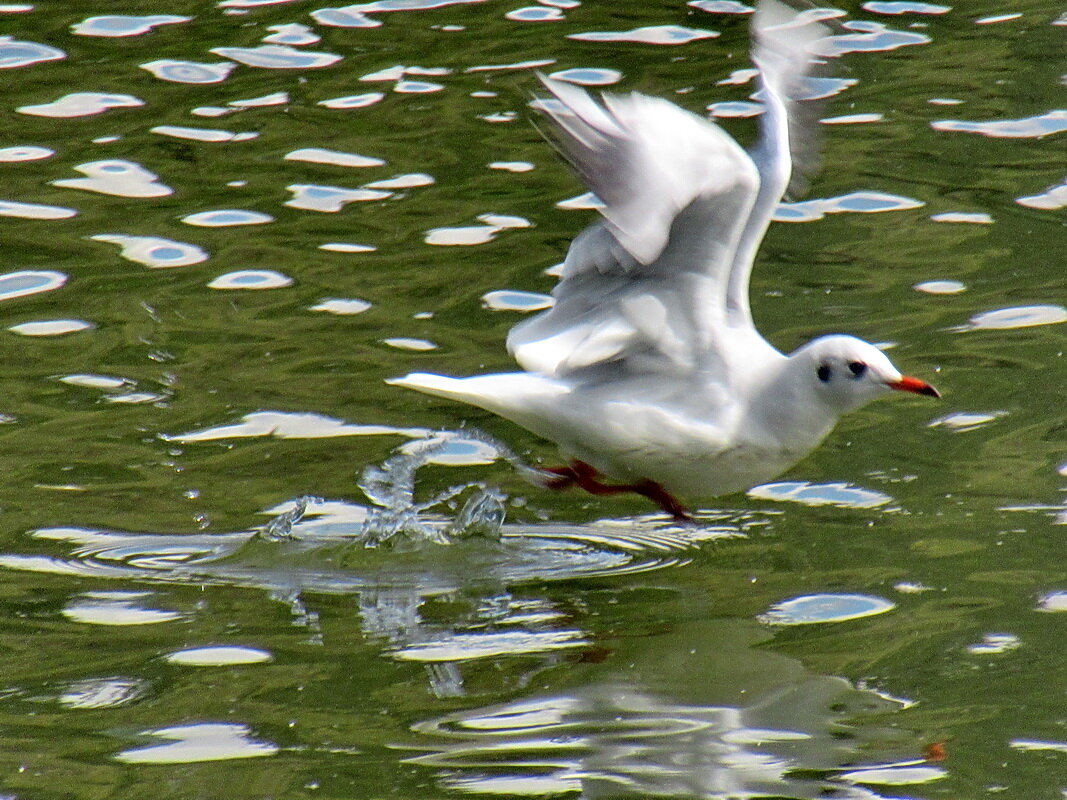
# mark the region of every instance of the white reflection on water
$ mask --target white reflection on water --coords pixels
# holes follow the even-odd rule
[[[166,268],[183,266],[203,262],[209,258],[209,254],[198,246],[159,237],[137,236],[118,234],[98,234],[88,237],[92,240],[116,244],[121,247],[121,257],[140,263],[153,268]]]
[[[993,138],[1039,138],[1067,131],[1067,110],[1053,110],[1046,113],[1020,119],[1005,119],[986,121],[939,120],[930,123],[935,130],[944,131],[974,133]]]
[[[1044,210],[1056,210],[1067,206],[1067,180],[1065,182],[1051,187],[1039,194],[1016,198],[1017,203],[1026,207]]]
[[[147,607],[143,605],[143,598],[149,597],[152,593],[138,592],[114,591],[116,592],[88,592],[78,597],[62,609],[62,615],[75,622],[107,626],[132,626],[157,624],[176,621],[184,616],[179,612]]]
[[[41,160],[48,158],[55,154],[55,151],[48,148],[36,146],[13,146],[0,148],[0,162],[17,162]]]
[[[122,197],[139,199],[158,198],[173,194],[173,189],[159,181],[159,176],[134,162],[118,159],[113,159],[84,163],[73,168],[87,177],[81,178],[63,179],[51,181],[52,185],[63,188],[69,188]]]
[[[165,740],[165,743],[130,749],[119,752],[114,757],[117,761],[134,764],[185,764],[257,757],[275,755],[280,747],[270,742],[253,738],[249,726],[232,723],[195,723],[164,728],[142,731],[141,736]]]
[[[342,97],[319,101],[318,105],[334,109],[364,108],[372,105],[384,99],[385,95],[377,92]]]
[[[10,326],[8,330],[23,336],[57,336],[92,329],[93,325],[83,320],[69,319],[57,319],[26,322]]]
[[[167,662],[183,666],[193,666],[204,667],[258,664],[270,662],[274,659],[270,652],[258,648],[239,646],[206,646],[202,647],[189,648],[169,653],[163,657]]]
[[[291,151],[284,156],[285,161],[299,161],[337,166],[362,168],[380,166],[386,163],[383,159],[353,153],[343,152],[314,147],[308,147]]]
[[[528,6],[515,9],[504,14],[505,18],[512,21],[525,22],[562,21],[565,17],[561,9],[544,6]]]
[[[25,67],[38,63],[66,58],[66,53],[59,49],[33,42],[16,40],[12,36],[4,35],[0,37],[0,69]]]
[[[149,132],[174,138],[210,143],[221,143],[247,141],[259,137],[259,132],[235,132],[218,129],[208,129],[185,126],[162,125],[151,128]]]
[[[333,53],[299,50],[284,45],[266,44],[258,47],[249,48],[235,47],[219,47],[211,49],[212,53],[248,66],[269,69],[302,69],[327,67],[340,61],[344,57]]]
[[[957,331],[980,330],[1003,330],[1030,327],[1067,322],[1067,308],[1057,305],[1045,304],[998,309],[980,313],[971,317],[968,325],[958,327]]]
[[[839,197],[780,203],[773,219],[779,222],[807,222],[822,219],[826,214],[849,213],[878,213],[891,211],[917,209],[925,205],[922,201],[907,197],[872,191],[856,191]]]
[[[114,108],[128,108],[144,106],[144,101],[131,95],[119,94],[107,94],[92,92],[81,92],[65,95],[57,100],[49,103],[16,107],[17,112],[25,115],[55,118],[72,118],[90,116],[100,114]]]
[[[424,240],[427,244],[439,246],[473,246],[487,243],[493,240],[497,234],[503,230],[530,227],[531,223],[523,217],[493,214],[482,214],[476,219],[483,224],[476,226],[444,227],[432,229],[426,233]]]
[[[172,15],[157,15],[141,16],[119,15],[106,15],[88,18],[71,26],[71,33],[78,35],[96,37],[118,37],[137,36],[150,32],[155,26],[175,24],[191,21],[191,17]]]
[[[263,38],[263,43],[299,46],[314,44],[320,41],[321,37],[310,27],[299,23],[292,23],[288,24],[267,25],[267,29],[273,33]]]
[[[551,78],[568,82],[583,86],[600,86],[618,83],[622,78],[622,73],[614,69],[582,67],[562,70],[550,74]]]
[[[4,274],[0,274],[0,300],[6,300],[58,289],[66,283],[68,276],[63,273],[55,271],[46,271],[24,270]]]
[[[750,14],[754,12],[754,7],[746,5],[735,0],[691,0],[686,5],[709,13],[726,14]]]
[[[762,622],[773,625],[789,626],[834,623],[858,619],[885,613],[895,608],[895,604],[885,599],[873,596],[857,594],[836,594],[826,593],[798,597],[777,603],[759,617]]]
[[[294,195],[283,204],[289,207],[327,213],[334,213],[342,211],[346,205],[355,202],[371,202],[385,199],[391,196],[391,192],[363,188],[353,189],[333,186],[309,184],[292,184],[285,188]]]
[[[893,2],[878,0],[871,0],[863,4],[862,8],[867,11],[887,15],[915,14],[928,15],[939,15],[947,13],[953,9],[948,6],[933,4],[911,0]]]
[[[658,45],[677,45],[710,38],[715,38],[720,35],[717,31],[689,28],[675,25],[644,26],[626,31],[594,31],[568,35],[567,38],[581,41],[638,43]]]
[[[225,81],[236,66],[233,62],[224,62],[206,63],[168,59],[160,59],[140,65],[142,69],[146,70],[159,79],[170,82],[188,84],[212,84]]]
[[[217,290],[265,290],[289,287],[294,283],[292,278],[282,273],[272,270],[237,270],[219,276],[208,283],[208,287]]]
[[[189,225],[204,227],[223,227],[249,225],[266,224],[274,221],[273,217],[265,213],[241,209],[222,209],[195,213],[181,218],[182,222]]]

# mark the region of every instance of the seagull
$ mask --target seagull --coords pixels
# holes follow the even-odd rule
[[[550,122],[550,138],[589,190],[601,201],[600,218],[570,243],[550,309],[512,328],[506,346],[523,371],[460,378],[414,372],[386,382],[485,409],[557,444],[568,465],[540,470],[543,486],[559,489],[575,486],[598,495],[635,492],[648,498],[678,521],[691,519],[681,498],[707,498],[744,490],[777,477],[816,448],[844,414],[894,390],[938,397],[938,391],[924,380],[903,375],[880,349],[851,335],[819,336],[786,356],[756,330],[749,305],[749,279],[757,249],[796,170],[805,165],[801,154],[812,137],[800,122],[805,83],[822,59],[817,49],[830,33],[816,10],[797,11],[777,0],[762,0],[754,20],[752,58],[759,75],[759,98],[763,106],[756,145],[750,154],[717,125],[666,100],[637,93],[604,95],[599,101],[575,85],[540,76],[549,97],[533,104]]]

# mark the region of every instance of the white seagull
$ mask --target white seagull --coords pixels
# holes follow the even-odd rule
[[[754,326],[749,305],[749,278],[756,251],[789,184],[793,157],[803,143],[797,117],[805,81],[819,60],[811,50],[829,32],[810,11],[798,13],[776,0],[763,0],[753,23],[753,61],[758,68],[763,109],[757,146],[750,155],[716,124],[662,99],[639,94],[605,95],[600,103],[579,87],[541,77],[552,98],[534,103],[553,123],[551,136],[584,184],[602,201],[601,217],[570,245],[550,309],[512,328],[507,349],[525,371],[460,378],[416,372],[387,382],[473,405],[512,421],[558,445],[570,465],[546,470],[544,484],[556,489],[576,485],[597,495],[637,491],[681,521],[689,517],[678,497],[705,498],[743,490],[776,477],[812,451],[826,437],[841,416],[894,389],[937,397],[939,392],[923,380],[903,375],[877,347],[849,335],[822,335],[786,356],[765,340]]]

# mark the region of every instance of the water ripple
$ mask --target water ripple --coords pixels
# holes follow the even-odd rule
[[[1058,185],[1052,186],[1040,194],[1018,197],[1015,202],[1026,207],[1044,210],[1056,210],[1067,206],[1067,181]]]
[[[691,0],[686,5],[709,13],[728,14],[750,14],[754,12],[755,8],[733,0]]]
[[[258,138],[259,133],[253,132],[242,132],[236,133],[228,130],[199,128],[184,126],[162,125],[151,128],[148,132],[175,138],[210,143],[224,143],[245,141]]]
[[[622,73],[616,70],[603,68],[573,68],[555,72],[550,75],[551,78],[585,86],[598,86],[614,84],[622,80]]]
[[[288,276],[273,270],[254,269],[252,270],[239,270],[223,274],[219,276],[207,284],[209,288],[220,290],[265,290],[289,287],[295,282]]]
[[[123,763],[138,764],[186,764],[269,756],[276,754],[281,748],[270,742],[253,738],[249,727],[243,724],[227,723],[194,723],[142,731],[139,736],[165,740],[163,744],[154,744],[122,751],[114,755],[115,760]]]
[[[204,227],[223,227],[266,224],[274,221],[273,217],[265,213],[240,209],[221,209],[194,213],[181,218],[182,222],[189,225]]]
[[[939,15],[947,13],[953,9],[948,6],[908,0],[904,2],[884,2],[880,0],[871,0],[863,4],[862,8],[867,11],[887,15],[915,14],[928,15]]]
[[[289,207],[327,213],[341,212],[345,206],[354,202],[366,202],[386,199],[391,196],[391,192],[368,189],[348,189],[341,187],[307,184],[294,184],[286,187],[294,196],[283,204]]]
[[[6,300],[44,292],[52,291],[61,287],[66,283],[68,276],[62,272],[50,271],[23,270],[4,274],[0,274],[0,300]]]

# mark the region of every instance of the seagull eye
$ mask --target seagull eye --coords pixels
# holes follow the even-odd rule
[[[860,361],[853,361],[848,363],[848,367],[854,378],[859,378],[863,376],[867,370],[867,365]]]
[[[817,369],[816,373],[819,380],[827,384],[832,378],[832,368],[827,364],[822,364]]]

